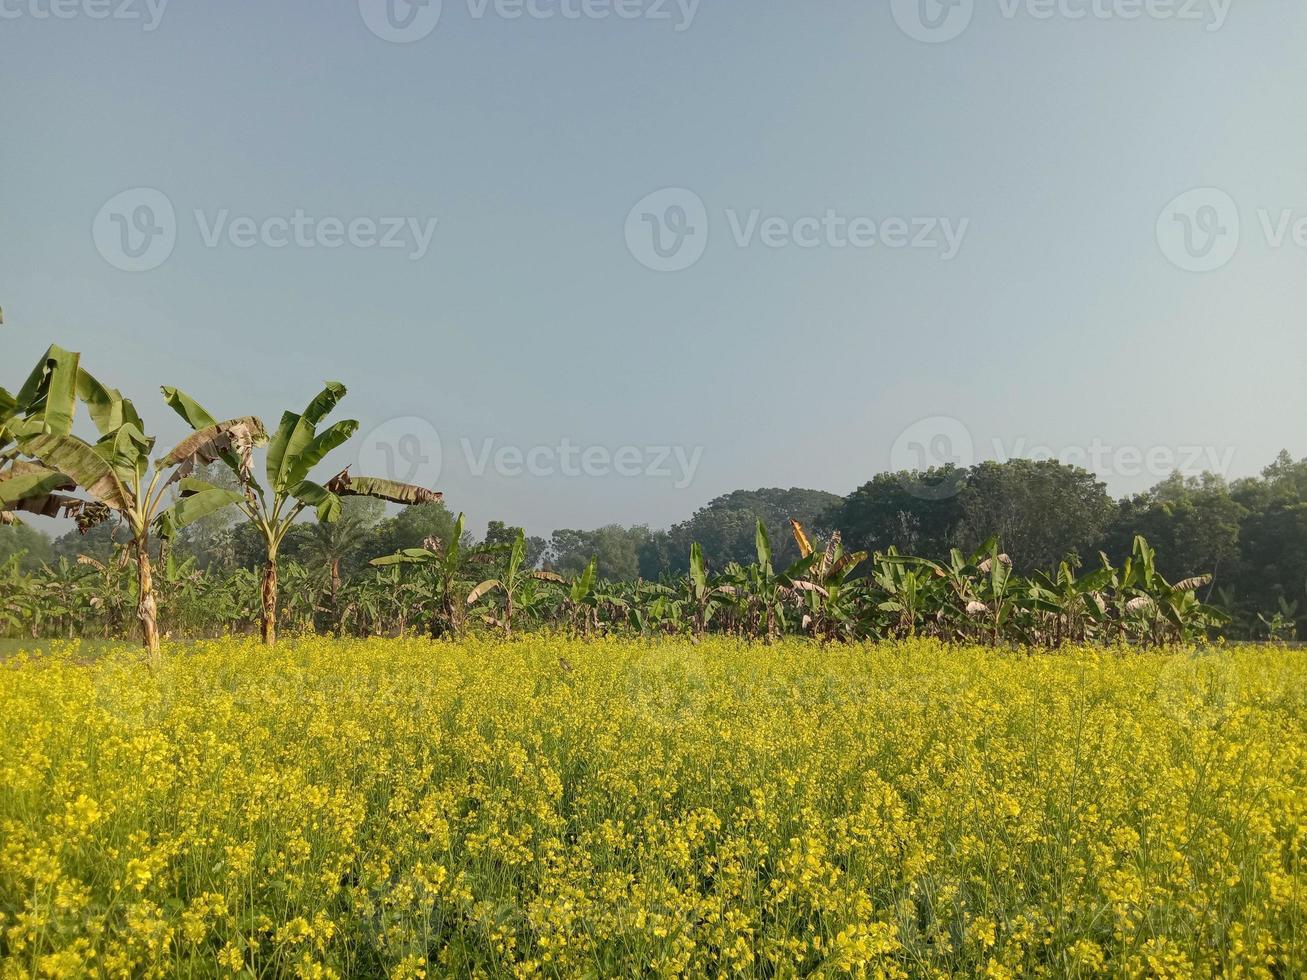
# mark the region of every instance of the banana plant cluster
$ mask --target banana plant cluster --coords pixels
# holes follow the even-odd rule
[[[442,500],[443,494],[424,488],[373,477],[352,477],[347,467],[324,484],[309,479],[311,473],[331,452],[351,439],[360,425],[356,420],[342,420],[318,430],[346,393],[344,384],[329,381],[300,413],[284,412],[276,432],[269,439],[260,424],[261,445],[267,443],[265,466],[266,487],[255,478],[249,453],[221,452],[202,461],[220,460],[229,467],[241,489],[237,491],[216,487],[186,474],[181,487],[183,497],[212,498],[215,507],[236,506],[259,532],[265,551],[261,583],[260,623],[264,643],[270,646],[276,642],[279,592],[279,549],[288,532],[307,510],[312,510],[319,522],[332,523],[340,520],[343,496],[365,496],[405,505]],[[164,401],[198,433],[207,431],[215,424],[210,413],[178,388],[163,387]]]
[[[318,425],[346,393],[344,385],[331,381],[302,413],[285,413],[272,439],[257,416],[239,416],[221,422],[178,388],[162,387],[163,399],[193,428],[193,433],[165,454],[154,456],[155,438],[148,435],[136,407],[117,390],[103,385],[81,366],[79,354],[52,345],[14,395],[0,388],[0,519],[13,524],[22,513],[74,517],[83,531],[113,516],[126,528],[135,570],[136,616],[152,666],[159,659],[158,597],[154,579],[152,540],[164,544],[184,527],[222,508],[236,505],[259,530],[268,548],[261,584],[261,626],[265,643],[275,642],[277,617],[277,550],[288,529],[307,507],[322,521],[338,520],[343,496],[369,496],[403,504],[440,500],[440,493],[382,479],[351,477],[347,468],[323,485],[308,479],[312,469],[358,430],[356,421],[339,422],[319,432]],[[217,487],[194,476],[201,468],[219,460],[233,470],[240,490]],[[266,490],[253,477],[253,450],[267,445]],[[78,407],[83,405],[97,436],[89,440],[73,432]]]
[[[957,641],[1056,647],[1069,643],[1128,642],[1139,645],[1159,645],[1202,638],[1229,622],[1226,613],[1199,600],[1197,592],[1211,583],[1210,575],[1195,576],[1172,585],[1156,571],[1155,552],[1143,537],[1135,537],[1131,555],[1119,569],[1100,554],[1100,567],[1078,575],[1068,562],[1062,562],[1055,573],[1037,572],[1027,578],[1014,574],[1010,558],[1001,551],[997,539],[992,539],[973,555],[964,556],[954,548],[947,564],[891,552],[874,556],[874,582],[887,597],[877,607],[895,617],[888,625],[890,635],[908,636],[926,634]]]
[[[179,635],[212,635],[256,628],[270,645],[280,629],[373,635],[424,631],[436,638],[487,627],[508,636],[521,629],[560,629],[585,637],[617,632],[649,635],[721,633],[769,642],[785,635],[805,635],[825,643],[930,636],[952,641],[1052,648],[1071,643],[1165,644],[1207,637],[1228,619],[1198,595],[1212,582],[1205,574],[1171,584],[1158,573],[1153,549],[1140,537],[1121,568],[1100,556],[1099,567],[1083,570],[1066,561],[1050,572],[1021,576],[995,539],[968,556],[954,549],[945,562],[888,552],[847,552],[837,531],[815,545],[798,521],[790,524],[800,559],[777,571],[766,527],[757,522],[754,562],[729,564],[714,574],[699,543],[691,544],[688,575],[654,582],[606,582],[593,559],[576,577],[527,567],[524,533],[506,545],[472,545],[461,514],[449,540],[428,539],[421,547],[375,557],[366,573],[342,580],[338,561],[327,570],[279,560],[280,546],[293,525],[309,518],[328,525],[341,517],[343,497],[366,496],[402,505],[441,500],[437,491],[340,470],[324,481],[313,472],[357,432],[356,420],[328,421],[347,389],[331,381],[299,412],[285,412],[271,434],[256,415],[219,418],[177,387],[162,387],[163,400],[193,431],[170,451],[159,454],[132,402],[88,374],[76,353],[51,346],[14,394],[0,388],[0,522],[13,523],[30,514],[74,518],[83,531],[112,518],[125,536],[110,562],[62,560],[26,575],[13,560],[0,567],[0,629],[37,635],[123,635],[136,620],[153,663],[159,655],[160,627]],[[172,558],[169,542],[185,526],[226,507],[236,508],[257,531],[265,552],[260,569],[208,574]],[[228,487],[201,478],[211,464],[222,464],[233,474]],[[1274,638],[1293,610],[1263,621]],[[73,432],[82,408],[94,437]]]
[[[1159,645],[1203,639],[1228,621],[1224,614],[1198,597],[1211,579],[1200,575],[1172,584],[1157,574],[1153,549],[1141,538],[1121,568],[1107,564],[1082,572],[1063,562],[1055,572],[1019,576],[995,541],[970,556],[954,552],[945,563],[889,552],[845,552],[837,534],[813,548],[801,528],[793,528],[802,558],[781,573],[772,568],[765,530],[758,534],[759,561],[711,572],[699,547],[693,550],[690,575],[654,582],[608,582],[599,577],[595,560],[576,576],[524,568],[524,545],[474,545],[467,542],[462,515],[450,538],[374,559],[370,570],[343,580],[334,601],[327,570],[292,561],[282,563],[283,599],[276,610],[280,629],[298,634],[319,631],[358,636],[421,633],[442,639],[485,628],[508,635],[525,630],[559,630],[581,637],[621,634],[701,636],[713,632],[763,642],[787,635],[807,636],[824,643],[930,636],[944,641],[1053,648],[1072,643]],[[109,560],[62,560],[25,575],[14,558],[0,567],[0,630],[45,636],[121,636],[130,625],[139,599],[133,547],[124,543]],[[257,629],[263,610],[264,575],[255,570],[204,572],[168,553],[153,577],[160,619],[166,631],[178,636],[214,636]]]

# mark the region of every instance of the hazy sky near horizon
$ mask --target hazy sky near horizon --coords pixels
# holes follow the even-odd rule
[[[846,493],[883,469],[1051,452],[1096,470],[1116,495],[1147,488],[1173,467],[1253,475],[1283,448],[1307,456],[1307,117],[1307,5],[1253,0],[834,0],[816,5],[764,0],[429,0],[340,0],[331,4],[130,0],[0,0],[0,225],[1,385],[12,388],[51,341],[81,351],[87,368],[133,397],[163,443],[182,435],[156,385],[178,384],[222,417],[300,408],[329,377],[351,388],[338,415],[362,421],[359,443],[332,458],[435,484],[478,531],[493,517],[539,532],[617,522],[667,526],[729,489],[796,485]]]

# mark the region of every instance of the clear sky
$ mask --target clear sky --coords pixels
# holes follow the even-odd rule
[[[0,383],[11,388],[50,341],[82,351],[87,368],[131,395],[165,441],[182,432],[156,395],[158,383],[180,385],[223,417],[257,412],[272,425],[331,377],[351,388],[341,414],[362,420],[362,464],[431,479],[479,530],[493,516],[538,532],[615,522],[669,525],[728,489],[799,485],[844,493],[887,467],[1053,451],[1095,468],[1117,494],[1146,488],[1174,464],[1251,475],[1283,448],[1307,456],[1307,112],[1307,4],[1266,0],[701,0],[504,0],[359,1],[0,0],[0,302],[5,312]]]

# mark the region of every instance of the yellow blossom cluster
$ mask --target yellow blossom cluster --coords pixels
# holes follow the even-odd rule
[[[74,643],[0,662],[0,977],[137,976],[436,976],[1283,977],[1307,976],[1307,654],[1259,649],[1149,653],[1084,649],[1034,656],[920,643],[823,647],[795,640],[764,648],[721,639],[589,642],[537,635],[512,641],[293,640],[271,651],[242,639],[173,646],[156,672],[125,648],[90,658]]]

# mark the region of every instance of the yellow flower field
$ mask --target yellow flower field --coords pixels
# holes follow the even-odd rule
[[[799,641],[764,649],[723,641],[581,642],[537,637],[512,642],[290,640],[271,653],[244,639],[167,649],[163,670],[152,676],[134,650],[91,659],[73,646],[0,664],[0,976],[380,976],[861,975],[870,976],[1303,976],[1307,970],[1307,655],[1271,649],[1161,655],[1085,651],[1030,657],[925,644],[821,648]]]

